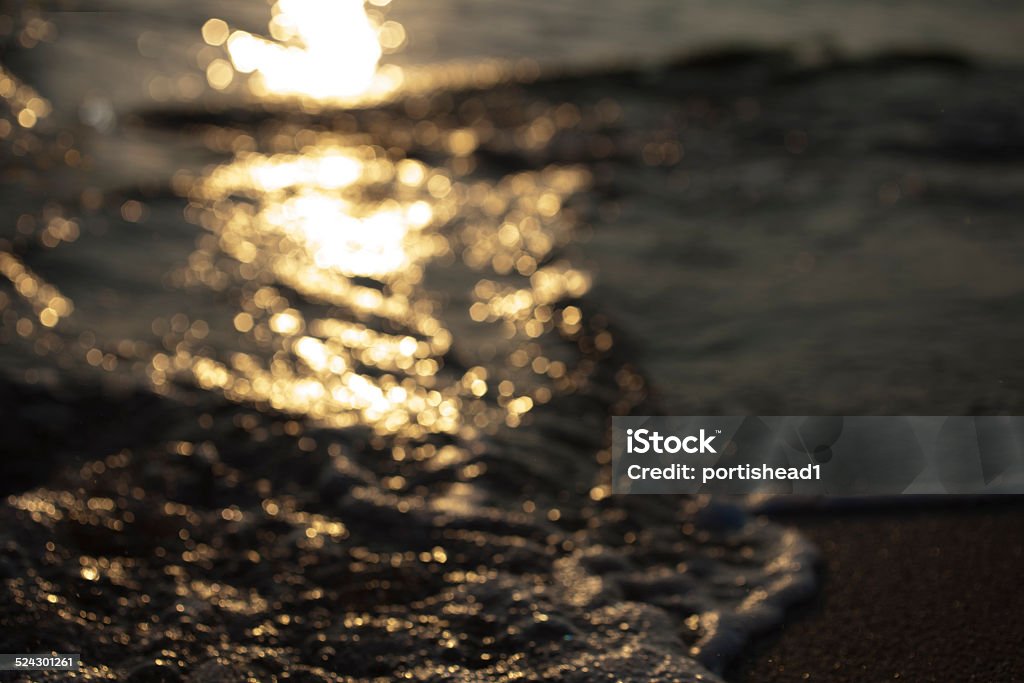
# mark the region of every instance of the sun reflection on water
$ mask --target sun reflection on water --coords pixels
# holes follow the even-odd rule
[[[175,315],[157,343],[105,345],[90,332],[84,346],[87,364],[113,371],[119,359],[140,358],[153,385],[162,392],[183,379],[235,401],[303,416],[328,427],[363,427],[408,441],[442,433],[469,440],[504,426],[517,427],[540,404],[585,385],[595,365],[585,355],[610,350],[611,332],[587,323],[575,303],[590,288],[590,277],[564,256],[577,220],[566,204],[591,181],[583,167],[553,165],[532,170],[480,172],[477,151],[508,143],[531,150],[536,133],[570,125],[579,118],[541,109],[499,129],[485,116],[458,120],[444,92],[433,102],[420,93],[404,103],[405,115],[384,109],[360,118],[340,111],[341,103],[383,73],[377,64],[385,48],[399,46],[405,34],[360,2],[325,3],[308,0],[282,0],[275,5],[269,40],[231,30],[225,22],[212,18],[202,29],[206,43],[227,46],[235,66],[248,65],[267,87],[294,68],[304,72],[302,78],[285,79],[295,94],[329,103],[333,112],[301,125],[282,120],[257,131],[218,128],[212,148],[234,150],[232,159],[194,177],[182,171],[173,185],[190,199],[185,216],[208,231],[171,283],[212,290],[217,301],[232,300],[231,309],[194,320],[182,313]],[[18,334],[28,339],[40,326],[74,334],[73,303],[9,255],[0,270],[34,310],[19,322]],[[75,240],[75,223],[52,221],[42,237],[44,243]],[[326,44],[321,25],[346,22],[344,49]],[[425,282],[427,271],[451,268],[459,275],[445,274],[437,297]],[[136,222],[140,202],[130,199],[120,208],[123,220]],[[254,41],[263,61],[243,62],[244,41]],[[270,102],[287,93],[256,88],[251,92]],[[465,111],[483,106],[471,98]]]
[[[585,182],[585,174],[573,169],[518,174],[495,184],[466,181],[451,171],[369,145],[345,145],[341,137],[326,132],[297,153],[239,153],[234,161],[214,169],[191,188],[190,215],[217,238],[192,256],[189,281],[224,289],[225,268],[214,264],[228,255],[243,296],[233,326],[261,351],[238,351],[217,358],[184,344],[154,359],[151,376],[157,386],[181,370],[191,374],[202,388],[220,391],[233,400],[264,404],[336,427],[367,425],[379,433],[414,438],[443,433],[469,438],[492,423],[514,425],[551,391],[534,396],[518,393],[509,379],[497,380],[481,365],[457,370],[447,362],[454,336],[440,317],[440,304],[421,288],[427,264],[459,253],[470,269],[525,276],[527,287],[512,292],[481,279],[469,316],[479,323],[512,320],[532,339],[556,324],[550,307],[561,298],[581,295],[590,285],[586,275],[558,261],[538,267],[559,243],[556,215],[562,202]],[[486,299],[486,314],[479,315],[476,308]]]
[[[478,324],[505,324],[509,350],[550,330],[566,331],[552,308],[561,298],[581,296],[590,285],[587,276],[550,256],[566,237],[558,216],[563,202],[586,183],[586,174],[574,168],[508,175],[497,183],[474,180],[468,160],[480,143],[479,130],[457,127],[436,135],[451,163],[432,166],[403,154],[409,142],[378,146],[330,132],[292,131],[277,138],[296,142],[278,153],[243,152],[196,183],[190,193],[192,218],[217,237],[194,254],[186,280],[219,289],[241,281],[242,301],[233,326],[261,351],[240,351],[218,359],[184,343],[154,360],[151,376],[158,386],[177,371],[189,372],[203,388],[219,390],[234,400],[262,403],[338,427],[366,425],[381,433],[417,438],[436,432],[470,437],[497,424],[519,425],[522,416],[552,396],[548,381],[572,383],[564,362],[521,350],[542,360],[529,369],[546,379],[540,383],[500,377],[478,364],[457,371],[449,361],[453,334],[442,320],[440,304],[421,289],[427,263],[459,256],[471,270],[491,272],[505,284],[479,281],[468,316]],[[202,29],[206,43],[225,46],[231,60],[210,63],[208,79],[213,88],[226,89],[237,73],[252,74],[246,85],[263,102],[290,98],[336,107],[394,91],[402,82],[400,71],[378,65],[382,55],[405,42],[404,30],[359,0],[279,0],[273,7],[268,38],[257,37],[212,18]],[[230,275],[217,263],[224,254],[236,263]],[[508,284],[509,277],[527,278],[520,288]]]
[[[258,97],[269,99],[296,97],[338,104],[391,93],[401,85],[402,71],[394,66],[377,67],[385,49],[397,49],[405,40],[404,29],[395,22],[383,21],[376,9],[368,11],[362,0],[279,0],[272,6],[272,17],[268,25],[269,39],[240,30],[232,30],[221,19],[212,19],[204,26],[203,35],[208,44],[226,46],[231,61],[218,60],[211,63],[207,71],[208,82],[215,88],[224,89],[233,81],[235,73],[250,74],[247,87]]]

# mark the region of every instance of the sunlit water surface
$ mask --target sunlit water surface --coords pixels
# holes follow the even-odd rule
[[[896,346],[878,331],[898,320],[904,333],[933,336],[934,318],[892,315],[891,293],[953,307],[972,297],[1013,310],[1015,244],[1000,227],[1021,181],[1015,166],[905,166],[943,144],[966,158],[990,154],[986,134],[1005,141],[999,117],[1020,83],[996,70],[970,82],[946,62],[896,62],[883,82],[854,69],[812,82],[811,91],[768,89],[772,74],[821,65],[821,48],[797,50],[796,65],[769,54],[716,66],[547,77],[547,63],[595,65],[637,55],[628,43],[601,55],[586,41],[616,14],[533,6],[533,14],[551,13],[554,37],[499,41],[492,33],[514,18],[491,4],[474,32],[458,31],[452,2],[432,10],[382,3],[282,0],[276,3],[191,3],[176,13],[109,11],[19,15],[8,33],[22,46],[0,78],[8,224],[0,251],[3,369],[16,380],[5,399],[22,428],[10,451],[52,454],[20,467],[1,512],[8,631],[0,651],[81,651],[92,678],[179,676],[202,681],[305,677],[310,680],[713,680],[748,636],[779,622],[782,609],[811,590],[813,553],[798,536],[721,501],[609,496],[607,426],[610,415],[715,408],[746,410],[820,400],[837,409],[885,409],[864,387],[862,371]],[[943,182],[965,188],[988,242],[954,230],[894,246],[861,227],[943,225],[934,209],[913,200]],[[994,133],[964,135],[956,122],[916,117],[923,104],[955,89],[964,119],[994,111]],[[916,267],[915,287],[902,287],[898,267],[868,278],[845,258],[826,268],[831,247],[848,245]],[[680,42],[651,25],[679,26],[679,15],[656,3],[642,3],[648,59]],[[988,350],[948,334],[930,364],[999,355],[1002,339],[991,334]],[[815,338],[853,358],[826,387],[804,359],[832,362]],[[832,132],[881,117],[880,110],[908,112],[906,126],[868,126],[848,140]],[[855,335],[830,304],[846,296],[865,306]],[[997,402],[1014,391],[1012,378],[964,399]],[[943,400],[960,401],[953,379],[930,388]],[[910,388],[887,392],[894,406],[915,405]],[[961,254],[936,270],[918,257]],[[128,38],[106,52],[89,48],[113,35]],[[592,33],[568,30],[582,17],[595,24]],[[954,282],[968,279],[974,288],[949,297]],[[996,32],[988,56],[1007,57]],[[795,302],[792,317],[778,315],[777,303]],[[967,45],[973,33],[939,33]]]
[[[586,165],[569,162],[501,162],[480,149],[542,151],[559,130],[605,127],[618,116],[612,102],[588,112],[567,104],[507,109],[484,98],[431,93],[439,79],[379,66],[380,57],[406,40],[402,26],[362,3],[279,0],[264,31],[238,29],[230,17],[208,16],[198,30],[201,79],[145,80],[150,102],[175,101],[131,113],[100,86],[88,92],[72,124],[23,81],[3,72],[3,143],[17,160],[7,171],[31,189],[11,201],[16,222],[1,244],[4,368],[20,382],[10,390],[24,437],[11,448],[44,448],[35,420],[49,423],[46,453],[75,452],[71,460],[20,468],[2,509],[7,633],[0,649],[81,651],[88,680],[180,676],[193,680],[380,680],[710,680],[747,636],[778,621],[781,607],[809,590],[812,553],[796,535],[710,501],[616,501],[609,496],[607,417],[634,410],[647,400],[646,380],[619,350],[609,319],[585,301],[593,279],[576,246],[595,205],[585,197],[594,180]],[[221,93],[232,110],[211,116],[181,110],[181,103]],[[515,67],[439,72],[454,82],[499,81]],[[57,23],[29,13],[16,27],[44,39]]]

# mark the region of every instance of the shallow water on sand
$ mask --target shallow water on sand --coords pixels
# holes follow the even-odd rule
[[[710,680],[749,635],[779,621],[783,607],[809,592],[814,552],[796,535],[721,501],[609,496],[607,428],[612,414],[803,408],[854,412],[990,409],[1021,397],[1007,338],[1017,332],[1020,283],[1010,219],[1021,201],[1019,79],[1013,67],[973,67],[950,58],[819,62],[762,51],[662,67],[550,75],[534,61],[432,70],[377,70],[375,53],[350,55],[368,70],[373,102],[351,103],[353,82],[289,79],[288,59],[260,43],[247,43],[261,85],[226,67],[235,55],[199,42],[197,28],[212,15],[266,36],[257,8],[193,7],[172,19],[141,11],[132,25],[95,12],[51,16],[61,38],[10,57],[22,85],[4,99],[4,225],[0,288],[4,414],[16,436],[2,446],[11,468],[0,526],[7,632],[0,651],[80,650],[94,678],[223,680],[291,674],[316,681],[406,676],[416,680]],[[133,58],[87,48],[91,35],[134,34]],[[864,369],[904,376],[879,398]],[[86,79],[72,61],[88,57],[102,78]],[[859,321],[832,312],[863,310]]]
[[[94,97],[77,113],[94,129],[68,128],[21,83],[4,111],[11,128],[5,197],[13,222],[3,249],[3,411],[12,438],[3,445],[8,472],[2,509],[5,651],[81,651],[89,679],[217,681],[285,677],[309,680],[710,680],[750,634],[778,621],[782,607],[810,590],[813,553],[799,537],[721,502],[615,500],[608,495],[607,417],[646,405],[646,381],[619,349],[609,319],[587,299],[592,275],[580,264],[577,243],[594,208],[592,171],[573,153],[551,156],[545,142],[560,130],[600,129],[615,123],[615,107],[555,106],[513,85],[484,92],[425,94],[370,108],[233,105],[224,111],[165,107],[126,112]]]

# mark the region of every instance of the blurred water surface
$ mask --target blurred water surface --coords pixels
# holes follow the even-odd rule
[[[1000,412],[1021,405],[1021,216],[1024,86],[1011,33],[1021,11],[1012,3],[916,5],[657,3],[374,3],[298,1],[129,4],[112,1],[12,13],[2,60],[3,238],[0,260],[5,413],[19,434],[3,447],[18,465],[3,512],[14,635],[6,651],[80,644],[95,677],[180,675],[206,681],[300,670],[313,680],[403,675],[422,680],[592,680],[598,670],[617,680],[709,679],[750,635],[779,621],[783,606],[808,593],[813,554],[798,536],[721,502],[614,499],[608,490],[607,418],[632,412]]]

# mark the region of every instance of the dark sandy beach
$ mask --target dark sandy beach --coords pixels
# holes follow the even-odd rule
[[[732,680],[738,683],[783,683],[803,681],[854,682],[898,680],[920,682],[1024,680],[1024,621],[1024,590],[1020,583],[1024,562],[1024,500],[998,497],[971,502],[941,504],[931,501],[916,508],[858,509],[774,517],[799,529],[822,550],[822,589],[817,599],[792,610],[784,626],[755,645],[731,667]]]

